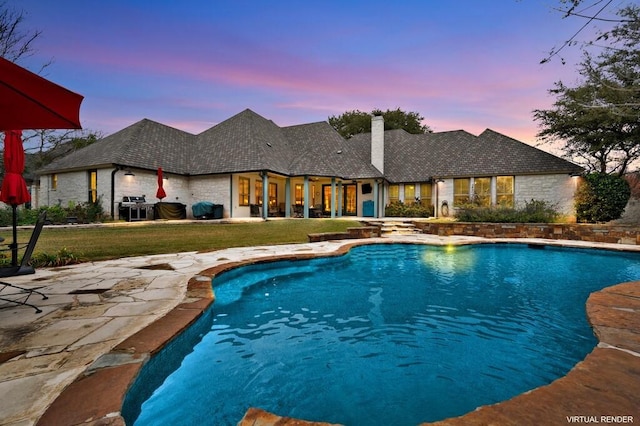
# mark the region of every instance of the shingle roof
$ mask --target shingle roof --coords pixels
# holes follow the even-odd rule
[[[194,136],[188,133],[147,119],[144,119],[120,131],[106,137],[82,149],[56,160],[37,172],[41,174],[65,170],[84,169],[114,164],[145,169],[155,169],[160,166],[167,172],[171,173],[184,174],[188,173],[191,157],[189,149]]]
[[[289,143],[293,157],[290,166],[290,175],[300,175],[333,176],[348,179],[381,177],[380,173],[372,166],[368,160],[362,157],[361,153],[343,138],[326,122],[319,122],[309,124],[293,126],[282,128]]]
[[[190,174],[208,174],[266,170],[284,174],[288,173],[288,159],[291,155],[287,140],[284,136],[281,127],[248,109],[199,134],[196,139],[194,154],[190,168]]]
[[[200,175],[257,171],[269,171],[288,176],[308,175],[357,179],[382,177],[381,173],[371,165],[371,134],[359,134],[346,141],[326,122],[281,127],[248,109],[197,135],[190,134],[150,120],[144,119],[89,146],[56,160],[38,171],[39,174],[114,165],[152,170],[161,166],[165,172],[187,175]],[[579,166],[491,130],[487,130],[477,137],[464,131],[455,131],[414,135],[401,130],[385,131],[385,164],[384,177],[392,182],[412,182],[427,181],[433,177],[475,176],[509,174],[568,173],[582,171]]]
[[[414,135],[401,130],[385,131],[385,155],[384,176],[391,182],[409,182],[426,181],[433,177],[460,177],[552,173],[570,173],[583,171],[581,167],[541,150],[491,130],[487,129],[478,137],[462,130]],[[370,143],[371,133],[355,135],[350,141],[362,151],[367,150],[370,154]]]

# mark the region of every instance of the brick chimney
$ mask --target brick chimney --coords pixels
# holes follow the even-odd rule
[[[384,120],[382,115],[372,117],[371,136],[371,164],[375,167],[382,173],[384,173]]]

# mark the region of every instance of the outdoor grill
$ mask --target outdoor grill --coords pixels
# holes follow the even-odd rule
[[[142,220],[153,219],[153,204],[146,203],[145,195],[141,196],[124,196],[119,205],[119,218],[128,221],[138,221]]]

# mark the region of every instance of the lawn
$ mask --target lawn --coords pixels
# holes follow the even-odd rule
[[[203,222],[168,223],[154,222],[129,223],[120,225],[109,225],[97,227],[65,227],[45,226],[35,249],[35,253],[46,253],[52,256],[64,248],[83,261],[95,261],[132,256],[173,253],[189,251],[206,251],[234,247],[308,242],[307,235],[311,233],[344,231],[349,227],[360,226],[359,221],[336,219],[289,219],[260,222],[217,223]],[[19,242],[27,242],[31,234],[30,230],[19,230],[18,237]],[[0,232],[6,243],[11,240],[11,230],[5,227]]]

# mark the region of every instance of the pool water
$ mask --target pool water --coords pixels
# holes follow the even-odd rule
[[[591,250],[538,247],[517,244],[440,247],[398,244],[357,246],[344,256],[253,265],[223,273],[213,281],[216,301],[200,321],[147,364],[127,396],[123,410],[127,424],[144,425],[237,424],[249,407],[258,407],[282,416],[349,425],[412,425],[461,415],[483,405],[499,402],[562,377],[594,348],[596,341],[585,317],[585,302],[590,292],[621,282],[640,279],[640,255]]]

